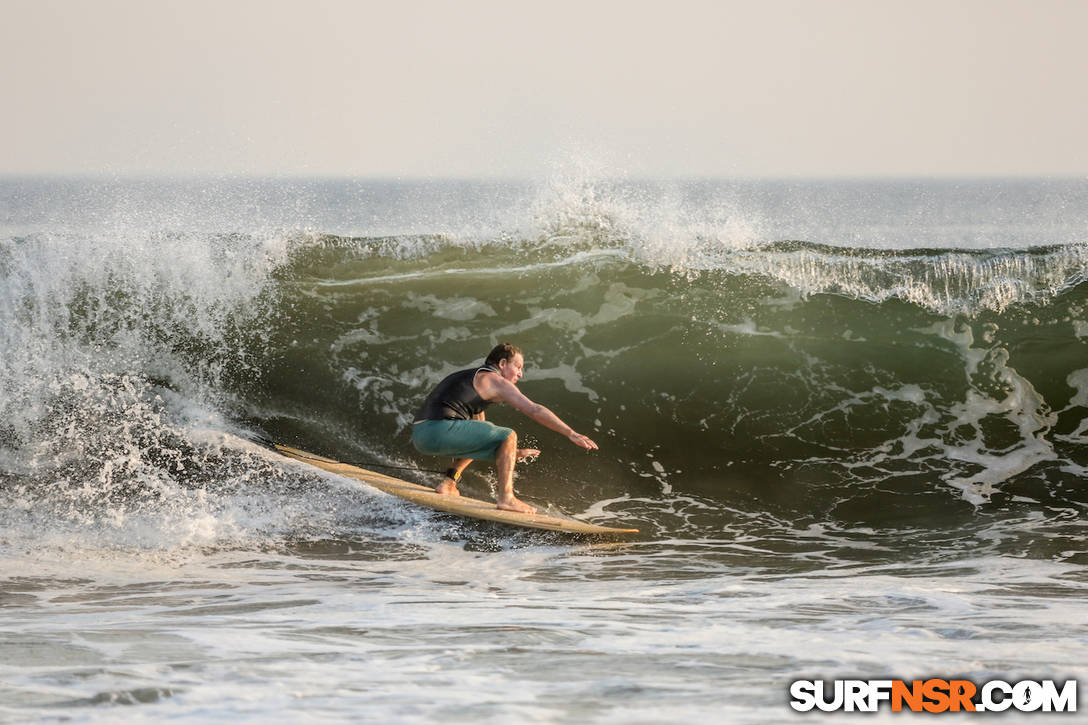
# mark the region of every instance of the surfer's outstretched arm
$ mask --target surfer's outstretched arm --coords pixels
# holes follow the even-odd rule
[[[545,427],[559,433],[576,445],[589,450],[598,450],[597,444],[587,436],[578,433],[548,408],[532,401],[513,384],[497,375],[482,376],[481,387],[487,386],[488,399],[501,401],[511,406]]]
[[[535,403],[526,398],[529,405],[528,410],[518,409],[532,419],[544,426],[563,435],[574,444],[589,450],[597,450],[598,446],[592,439],[575,431],[572,427],[563,422],[557,415],[545,406]]]

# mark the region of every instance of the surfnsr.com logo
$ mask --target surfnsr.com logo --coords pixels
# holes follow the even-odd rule
[[[1077,680],[1067,680],[1059,686],[1054,680],[1007,682],[1000,680],[989,681],[979,686],[968,680],[948,680],[932,678],[925,680],[835,680],[831,683],[820,680],[797,680],[790,685],[790,706],[797,711],[806,712],[815,709],[822,711],[875,712],[886,703],[894,712],[907,711],[932,713],[955,712],[1000,712],[1012,709],[1021,712],[1077,712]]]

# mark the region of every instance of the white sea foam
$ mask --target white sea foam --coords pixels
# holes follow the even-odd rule
[[[667,187],[638,193],[629,188],[567,176],[539,193],[535,206],[536,229],[525,236],[539,236],[544,244],[580,249],[587,245],[622,248],[632,262],[686,276],[716,272],[763,275],[805,294],[834,293],[877,302],[897,298],[943,314],[972,313],[982,310],[1002,311],[1017,303],[1045,301],[1086,279],[1088,247],[1083,241],[1042,251],[1008,250],[969,253],[958,251],[906,252],[875,245],[864,251],[818,246],[778,245],[788,238],[840,246],[847,240],[815,236],[790,236],[761,214],[727,198],[700,198],[697,204],[681,202]]]

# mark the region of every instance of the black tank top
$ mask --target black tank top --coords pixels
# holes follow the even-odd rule
[[[416,415],[413,421],[434,420],[467,420],[484,411],[491,404],[479,397],[474,387],[473,382],[477,373],[482,370],[498,373],[496,368],[488,366],[455,372],[443,379],[428,396]]]

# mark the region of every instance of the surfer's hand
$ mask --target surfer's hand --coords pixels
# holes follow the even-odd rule
[[[573,431],[572,431],[568,437],[572,443],[588,450],[599,450],[598,445],[593,440],[586,436]]]

